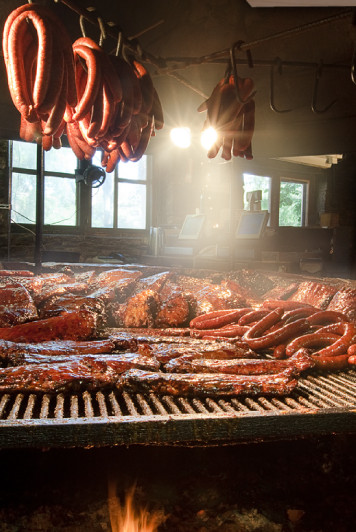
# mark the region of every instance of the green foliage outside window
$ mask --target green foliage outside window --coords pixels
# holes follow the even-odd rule
[[[301,227],[304,222],[303,217],[306,183],[289,180],[281,180],[280,185],[279,208],[279,226],[288,226]],[[247,199],[247,193],[256,190],[262,190],[262,196],[261,209],[270,211],[271,187],[272,180],[271,177],[254,175],[245,173],[243,174],[244,192],[244,209],[248,211],[249,207]]]
[[[279,217],[279,226],[293,226],[298,227],[302,226],[302,218],[303,194],[304,184],[290,181],[282,181],[280,185],[280,194]]]

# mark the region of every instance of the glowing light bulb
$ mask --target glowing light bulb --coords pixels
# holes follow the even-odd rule
[[[201,145],[202,145],[204,149],[209,150],[217,140],[217,133],[215,129],[212,127],[210,127],[202,131],[201,136]]]
[[[190,128],[186,127],[176,127],[178,128],[173,128],[170,132],[170,137],[172,141],[177,147],[184,148],[188,148],[191,144],[191,133]]]

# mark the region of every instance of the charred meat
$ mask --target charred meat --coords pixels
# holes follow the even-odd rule
[[[42,393],[88,390],[92,391],[115,386],[119,380],[121,374],[131,368],[145,368],[153,371],[157,369],[158,364],[154,358],[146,358],[134,353],[115,355],[97,355],[93,356],[85,355],[63,362],[34,363],[35,354],[30,364],[0,369],[0,392],[44,392]]]
[[[184,374],[156,372],[140,370],[129,370],[122,374],[117,384],[118,390],[125,390],[138,393],[148,393],[152,392],[158,395],[167,394],[177,396],[191,396],[189,395],[203,396],[259,395],[257,394],[270,395],[278,395],[289,394],[297,385],[297,380],[292,377],[292,370],[288,370],[284,372],[274,375],[259,375],[255,376],[229,375],[221,373],[213,373],[215,374],[203,373],[199,374],[191,373]]]

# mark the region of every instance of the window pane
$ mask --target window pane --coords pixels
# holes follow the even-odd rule
[[[36,178],[34,175],[30,175],[17,173],[13,173],[12,176],[11,205],[12,209],[11,214],[12,220],[18,223],[35,223],[36,215]]]
[[[264,176],[259,176],[243,173],[244,189],[244,209],[247,210],[249,209],[249,204],[247,200],[247,193],[256,190],[262,190],[262,195],[261,210],[269,210],[270,198],[271,178]]]
[[[37,145],[32,143],[17,141],[13,141],[13,161],[12,163],[14,167],[23,168],[34,170],[36,169],[37,157]]]
[[[279,226],[303,226],[303,195],[305,184],[288,181],[281,181],[280,188],[279,222]]]
[[[120,162],[118,165],[118,174],[119,178],[134,180],[146,180],[147,168],[147,156],[143,156],[139,161],[135,162],[131,162],[129,161],[124,163]]]
[[[66,225],[75,226],[76,224],[76,184],[75,179],[50,176],[45,176],[45,186],[44,193],[45,197],[44,216],[44,224]]]
[[[105,182],[100,187],[92,189],[92,227],[112,228],[113,226],[114,193],[114,173],[106,174]]]
[[[146,229],[146,185],[133,184],[129,183],[122,183],[120,182],[118,186],[118,228]]]
[[[101,161],[102,159],[102,153],[100,149],[96,149],[96,150],[93,157],[92,158],[92,164],[99,167],[102,167]]]
[[[44,165],[45,171],[50,172],[58,172],[69,173],[74,174],[77,167],[77,159],[74,153],[71,148],[63,147],[60,149],[52,149],[49,151],[44,153]]]

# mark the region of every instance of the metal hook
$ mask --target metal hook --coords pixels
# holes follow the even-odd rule
[[[356,71],[356,42],[355,42],[353,54],[352,58],[351,71],[351,79],[354,84],[356,84]]]
[[[274,85],[274,72],[276,68],[277,68],[279,75],[282,75],[282,69],[283,65],[282,61],[278,56],[274,61],[271,66],[270,77],[270,107],[274,112],[279,113],[284,113],[292,111],[292,109],[278,109],[275,104]]]
[[[352,58],[351,69],[351,79],[354,84],[356,84],[356,42],[355,38],[356,22],[356,9],[354,9],[353,14],[351,25],[353,31],[354,41],[354,46]]]
[[[79,18],[80,30],[81,28],[82,37],[86,38],[86,32],[84,24],[84,16],[82,15],[81,14]]]
[[[100,17],[97,18],[97,19],[100,30],[99,46],[101,47],[104,39],[106,39],[107,34],[106,33],[105,25],[103,19]]]
[[[233,44],[230,50],[230,62],[235,82],[234,84],[237,98],[240,103],[244,104],[251,100],[255,96],[256,90],[244,100],[242,98],[239,91],[238,82],[238,77],[236,65],[235,49],[241,50],[241,46],[245,41],[239,40]],[[246,52],[250,68],[253,68],[253,64],[252,57],[250,50],[247,50]]]
[[[106,38],[107,34],[104,21],[103,21],[102,17],[98,16],[96,18],[100,30],[99,45],[101,48],[104,39]],[[80,26],[83,37],[86,37],[86,33],[84,25],[84,21],[85,17],[82,15],[80,15],[79,22],[80,22]],[[95,14],[96,8],[92,6],[89,6],[85,9],[91,13]]]
[[[115,54],[116,56],[120,56],[119,55],[122,50],[123,40],[123,35],[121,31],[119,31],[118,34],[117,44]]]
[[[315,80],[314,85],[312,101],[311,107],[312,111],[316,114],[321,114],[326,112],[335,104],[337,100],[336,99],[334,100],[322,109],[317,109],[318,90],[319,86],[319,82],[322,75],[323,67],[323,62],[321,61],[318,66],[316,70]]]

